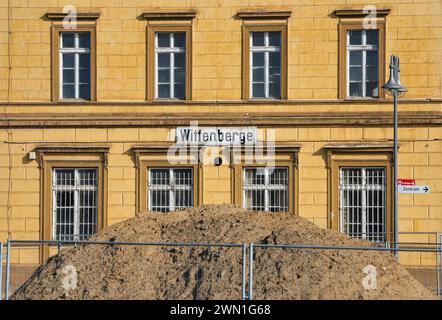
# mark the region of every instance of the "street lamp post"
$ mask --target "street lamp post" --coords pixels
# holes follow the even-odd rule
[[[397,260],[399,257],[397,249],[399,248],[398,239],[398,171],[398,109],[397,105],[398,101],[398,97],[408,91],[400,82],[400,61],[398,56],[391,55],[389,68],[390,70],[390,77],[387,83],[383,87],[387,92],[393,96],[394,106],[394,174],[394,207],[393,211],[394,221],[394,246],[396,250],[395,253]]]

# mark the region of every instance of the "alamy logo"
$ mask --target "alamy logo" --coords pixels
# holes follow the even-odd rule
[[[77,273],[76,268],[72,265],[65,265],[61,271],[61,272],[64,276],[62,279],[62,287],[65,291],[67,297],[69,294],[69,290],[73,290],[77,289],[78,274]]]
[[[63,22],[63,28],[66,29],[76,29],[77,27],[77,10],[75,6],[69,5],[65,5],[67,6],[63,7],[63,13],[68,14],[64,17]]]
[[[375,266],[371,265],[368,265],[364,267],[363,272],[365,274],[367,274],[364,278],[362,282],[362,286],[367,290],[372,290],[377,289],[377,270]]]
[[[366,15],[363,20],[363,25],[364,29],[376,29],[377,27],[377,11],[375,6],[371,5],[368,5],[363,8],[363,13],[366,14]]]

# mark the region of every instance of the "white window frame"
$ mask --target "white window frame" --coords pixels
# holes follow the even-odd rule
[[[339,197],[340,227],[340,232],[346,233],[345,222],[345,209],[352,208],[358,208],[358,206],[348,206],[344,207],[344,192],[348,193],[353,190],[370,191],[382,191],[382,196],[383,208],[377,205],[378,211],[378,219],[382,217],[383,227],[383,232],[379,234],[367,234],[367,208],[374,206],[367,204],[366,192],[361,192],[361,221],[353,222],[348,222],[354,224],[361,223],[361,234],[349,235],[365,239],[375,238],[375,241],[383,242],[387,239],[386,235],[387,225],[387,204],[386,200],[387,194],[387,169],[384,167],[339,167]],[[361,185],[356,184],[352,185],[343,186],[344,176],[344,170],[350,170],[353,169],[361,170]],[[367,182],[367,169],[383,170],[383,175],[377,178],[381,178],[384,183],[381,185],[372,185]]]
[[[72,237],[76,241],[80,240],[80,238],[84,238],[88,235],[79,234],[80,228],[80,216],[79,218],[80,210],[80,203],[79,191],[91,191],[95,192],[95,204],[96,202],[94,217],[95,229],[95,233],[98,228],[98,172],[97,168],[52,168],[52,198],[53,202],[52,207],[52,239],[57,240],[58,236],[56,232],[57,220],[57,191],[74,191],[74,233],[71,235],[60,235],[63,237]],[[57,183],[57,170],[74,170],[74,186],[66,186],[60,187]],[[80,185],[80,177],[79,170],[95,170],[96,174],[95,177],[97,182],[95,186],[85,185]]]
[[[74,81],[75,89],[75,100],[84,100],[79,98],[80,92],[79,88],[80,84],[80,73],[79,58],[80,54],[89,54],[91,60],[91,48],[79,48],[79,34],[83,33],[89,34],[90,38],[90,43],[92,43],[92,36],[91,32],[59,32],[59,59],[60,63],[59,74],[60,83],[59,84],[60,100],[70,100],[73,98],[63,98],[63,85],[64,81],[63,76],[63,54],[75,54],[75,63],[74,67],[75,77]],[[63,34],[74,34],[75,48],[63,48]],[[92,91],[92,80],[90,76],[90,81],[89,86]],[[89,71],[91,76],[91,73],[92,64],[90,63]]]
[[[175,81],[175,75],[174,71],[175,67],[175,54],[180,53],[184,53],[186,60],[186,43],[183,48],[178,48],[174,47],[174,38],[176,33],[185,33],[185,44],[187,40],[187,32],[172,32],[156,31],[155,34],[155,99],[168,100],[182,100],[175,97],[174,87]],[[160,83],[158,81],[159,76],[158,55],[163,53],[169,54],[170,81],[169,86],[169,98],[159,98],[158,93],[158,88]],[[169,33],[169,43],[170,47],[158,47],[158,33]],[[186,88],[186,74],[188,71],[185,63],[185,74],[184,85]]]
[[[247,208],[246,203],[246,199],[247,191],[264,190],[264,211],[270,211],[269,199],[270,197],[268,192],[276,190],[279,191],[283,191],[287,194],[286,201],[286,210],[282,210],[277,212],[288,212],[290,204],[290,197],[289,193],[290,187],[290,178],[289,168],[281,166],[282,167],[243,167],[242,174],[243,183],[242,184],[243,188],[242,193],[242,197],[243,201],[242,206],[245,209],[251,210],[251,208]],[[246,185],[246,170],[261,170],[264,174],[264,185]],[[270,175],[274,169],[283,169],[286,171],[287,179],[287,185],[278,185],[270,184]]]
[[[282,33],[279,31],[274,31],[279,33],[281,38],[281,42],[280,46],[269,46],[269,32],[257,31],[251,31],[249,35],[250,50],[249,54],[250,56],[249,61],[250,59],[249,78],[250,78],[249,89],[250,94],[249,95],[251,99],[280,99],[278,98],[270,97],[269,90],[269,53],[272,52],[279,52],[281,57],[280,72],[280,86],[282,91],[282,55],[281,51],[282,37]],[[253,62],[253,53],[264,53],[264,86],[265,90],[264,97],[253,97],[253,85],[254,84],[253,71],[254,67]],[[253,33],[261,33],[264,32],[264,46],[253,46]]]
[[[379,45],[366,45],[366,39],[367,29],[351,29],[347,30],[346,39],[346,77],[347,81],[346,86],[346,94],[348,98],[353,99],[359,99],[363,98],[365,99],[369,98],[376,99],[380,96],[380,80],[378,76],[378,96],[376,97],[366,96],[366,68],[367,70],[366,55],[367,51],[376,51],[378,54],[378,59],[377,66],[379,75],[379,68],[381,67],[379,64]],[[362,54],[361,68],[362,70],[362,94],[360,97],[356,96],[350,96],[350,53],[355,51],[360,51]],[[361,31],[361,45],[350,45],[350,33],[353,31]],[[380,34],[378,29],[368,29],[368,31],[376,30],[378,33],[378,38]]]
[[[192,167],[151,167],[147,168],[148,172],[148,180],[147,182],[148,186],[147,190],[148,198],[148,210],[150,211],[154,210],[152,206],[152,195],[151,191],[165,190],[169,191],[169,204],[168,211],[172,211],[176,210],[175,196],[177,191],[183,190],[190,191],[191,203],[188,207],[193,207],[195,202],[194,185],[195,181],[194,170]],[[169,184],[155,185],[151,184],[152,175],[151,172],[153,170],[168,170],[169,174]],[[190,170],[190,176],[192,181],[191,185],[179,185],[179,188],[175,183],[175,170],[182,170],[184,169]]]

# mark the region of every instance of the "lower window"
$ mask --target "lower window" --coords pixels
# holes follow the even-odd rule
[[[386,168],[366,167],[341,167],[339,173],[339,194],[340,196],[339,207],[341,218],[341,231],[346,233],[351,236],[370,240],[378,242],[386,242]]]
[[[289,211],[289,199],[288,195],[289,189],[288,168],[256,167],[252,168],[243,168],[243,207],[246,209],[256,211],[285,212]]]
[[[53,179],[52,183],[53,187],[53,239],[65,241],[74,240],[83,240],[97,232],[98,220],[98,174],[97,169],[93,169],[83,168],[79,169],[69,168],[58,168],[53,170]]]
[[[148,209],[151,211],[167,212],[194,206],[194,187],[193,168],[148,168]]]

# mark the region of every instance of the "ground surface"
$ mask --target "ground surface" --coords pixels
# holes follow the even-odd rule
[[[240,248],[147,247],[112,245],[87,245],[63,250],[61,256],[51,258],[10,298],[15,299],[241,299],[241,268],[242,257]],[[435,295],[417,281],[386,252],[360,251],[265,249],[256,248],[254,258],[254,299],[436,299]],[[90,240],[99,241],[231,243],[251,242],[269,244],[304,244],[358,246],[372,246],[371,242],[352,239],[330,230],[322,229],[304,219],[292,215],[250,212],[231,205],[201,207],[167,214],[153,213],[143,213],[134,218],[106,228]],[[365,290],[362,283],[366,275],[362,271],[368,264],[377,268],[377,290]],[[63,289],[72,286],[68,264],[74,266],[78,276],[76,289]]]

